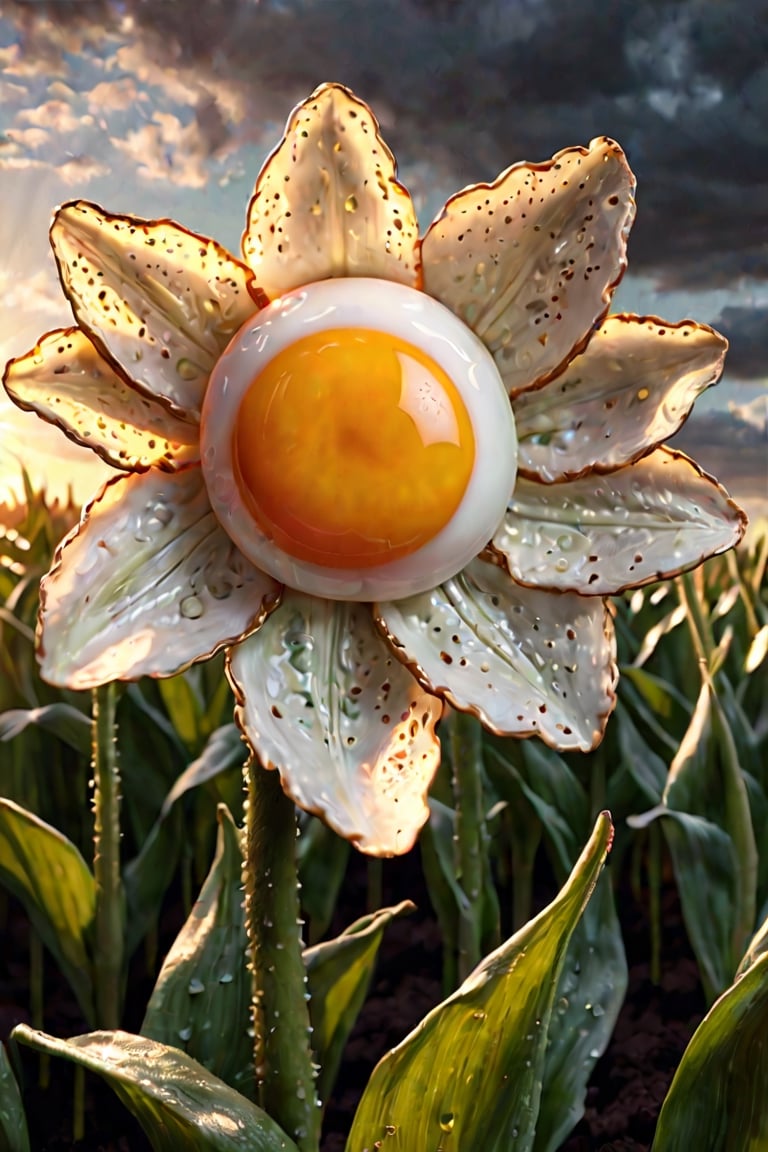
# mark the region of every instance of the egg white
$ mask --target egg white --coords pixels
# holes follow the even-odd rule
[[[492,357],[480,340],[459,318],[427,294],[397,283],[369,278],[346,278],[316,282],[287,293],[253,316],[235,335],[211,373],[202,412],[202,467],[212,508],[227,533],[250,561],[290,588],[325,598],[361,601],[399,599],[434,587],[457,573],[482,550],[497,529],[513,491],[517,466],[517,441],[511,405]],[[301,338],[327,329],[347,327],[385,331],[418,347],[446,372],[464,401],[475,437],[475,458],[472,472],[459,506],[450,521],[432,539],[410,555],[375,566],[357,569],[325,567],[295,558],[278,547],[255,522],[242,499],[234,473],[233,432],[242,399],[255,378],[273,357]]]

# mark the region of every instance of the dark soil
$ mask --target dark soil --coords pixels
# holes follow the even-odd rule
[[[683,929],[676,893],[670,886],[662,896],[662,972],[658,987],[649,980],[650,932],[646,913],[629,892],[622,892],[619,904],[630,969],[628,993],[611,1044],[597,1066],[588,1092],[585,1114],[560,1152],[643,1152],[650,1148],[660,1107],[684,1049],[705,1009],[696,969]],[[377,1060],[406,1035],[441,998],[441,938],[425,896],[416,857],[387,864],[384,869],[384,904],[415,896],[421,908],[413,915],[393,922],[386,931],[372,988],[349,1042],[334,1094],[326,1107],[323,1152],[342,1152],[356,1105]],[[27,1049],[20,1051],[26,1107],[31,1131],[32,1152],[59,1152],[76,1147],[80,1152],[144,1152],[149,1146],[145,1136],[113,1094],[95,1077],[86,1077],[86,1134],[82,1142],[73,1143],[71,1126],[73,1069],[58,1059],[51,1064],[49,1087],[39,1087],[40,1059]],[[24,913],[11,902],[0,958],[0,1028],[6,1037],[14,1024],[30,1018],[23,1007],[28,1001],[28,933]],[[85,1030],[67,989],[51,964],[47,964],[45,1029],[61,1037]],[[339,929],[364,912],[365,866],[355,861],[333,929]],[[140,973],[131,980],[127,1026],[136,1030],[150,990],[149,981]]]

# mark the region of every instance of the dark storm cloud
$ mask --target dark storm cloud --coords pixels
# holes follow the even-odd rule
[[[751,378],[768,377],[768,306],[749,308],[750,307],[729,306],[724,308],[713,324],[731,342],[727,358],[728,375],[747,379]]]
[[[768,0],[678,0],[674,2],[616,0],[414,0],[284,0],[200,0],[192,9],[187,0],[124,0],[119,4],[101,2],[17,3],[5,6],[19,21],[27,50],[52,58],[52,31],[35,31],[42,15],[53,16],[56,29],[122,29],[131,20],[150,62],[158,68],[196,68],[202,88],[224,78],[247,83],[253,120],[283,119],[288,108],[322,79],[341,79],[374,105],[402,162],[435,164],[458,185],[489,177],[519,157],[537,160],[566,145],[608,133],[623,143],[637,176],[639,212],[629,252],[634,270],[651,273],[664,288],[730,287],[745,277],[768,281]],[[219,112],[211,103],[204,112],[216,135],[226,130]]]

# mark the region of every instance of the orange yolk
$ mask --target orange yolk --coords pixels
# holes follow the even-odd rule
[[[333,568],[370,567],[409,555],[436,536],[455,515],[472,473],[476,447],[471,421],[458,390],[440,366],[420,348],[389,334],[369,329],[338,328],[303,337],[277,354],[251,382],[241,401],[234,432],[234,471],[243,499],[262,530],[281,550],[298,559]]]

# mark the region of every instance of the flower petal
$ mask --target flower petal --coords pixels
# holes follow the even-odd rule
[[[374,628],[368,606],[322,600],[287,591],[282,604],[256,636],[238,645],[230,654],[229,671],[238,700],[237,719],[261,762],[279,769],[286,792],[305,810],[318,814],[341,835],[367,853],[382,856],[408,852],[428,814],[425,795],[440,761],[440,745],[434,729],[443,709],[440,701],[423,692],[405,668],[396,660]]]
[[[521,393],[513,402],[519,439],[519,470],[547,483],[566,478],[574,478],[589,470],[611,471],[630,463],[674,434],[686,419],[697,396],[720,377],[728,341],[710,328],[692,321],[670,324],[656,318],[620,314],[608,317],[592,337],[584,352],[571,361],[562,373],[541,388]]]
[[[3,382],[10,396],[21,408],[32,411],[63,430],[72,440],[94,450],[109,464],[122,469],[145,469],[154,464],[169,471],[199,458],[199,430],[197,425],[184,422],[128,385],[101,356],[85,334],[77,327],[47,333],[31,351],[7,364]]]
[[[378,123],[368,107],[340,84],[325,84],[294,110],[287,124],[285,137],[260,172],[249,207],[242,254],[270,297],[313,281],[342,276],[363,276],[394,280],[415,287],[418,283],[418,225],[409,193],[397,180],[395,160],[379,133]]]
[[[602,318],[626,265],[626,239],[634,217],[634,178],[618,145],[604,137],[592,141],[588,148],[567,148],[545,164],[519,164],[503,172],[493,184],[472,186],[450,199],[425,236],[422,245],[424,289],[464,319],[490,349],[505,383],[512,394],[551,377],[584,345],[595,322]]]
[[[149,397],[161,399],[182,418],[198,418],[208,374],[236,329],[268,301],[254,285],[252,273],[215,242],[190,232],[169,220],[146,221],[128,216],[112,216],[94,204],[82,200],[64,205],[55,215],[50,236],[63,287],[78,322],[99,350]]]
[[[496,734],[522,736],[539,735],[551,748],[588,750],[598,743],[615,702],[617,674],[612,620],[603,600],[527,589],[513,583],[502,569],[478,558],[454,578],[430,592],[395,602],[380,603],[374,610],[379,623],[401,659],[429,690],[440,694],[460,710],[471,712]]]
[[[502,554],[512,576],[522,584],[594,595],[611,594],[678,573],[738,544],[746,526],[746,518],[720,485],[683,454],[662,448],[618,471],[603,476],[592,474],[551,486],[523,479],[518,480],[507,514],[492,543],[494,550]]]
[[[39,651],[42,677],[54,684],[83,690],[115,679],[170,675],[254,630],[277,601],[280,586],[245,560],[222,530],[210,508],[200,469],[193,467],[185,471],[165,474],[156,470],[113,480],[84,511],[81,524],[58,548],[53,567],[41,584],[41,631]]]

